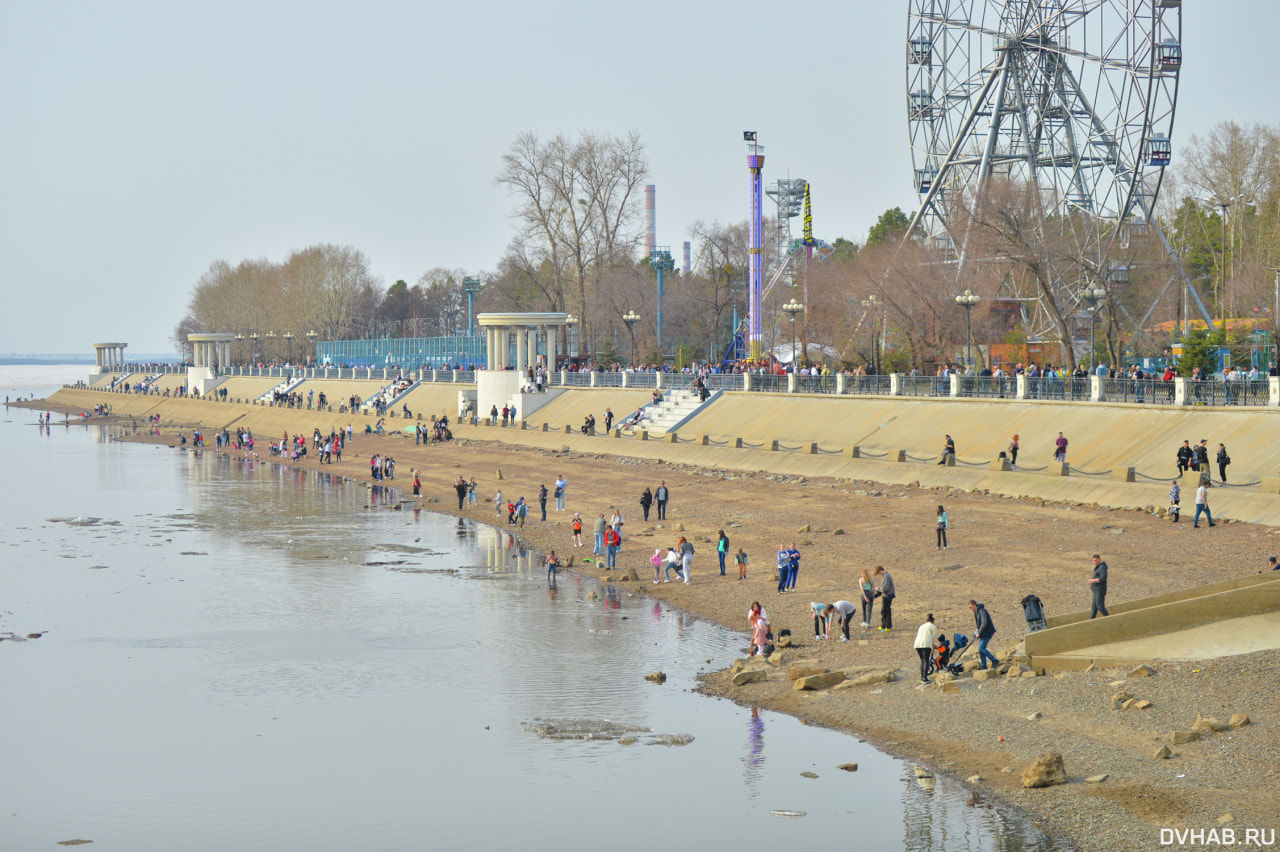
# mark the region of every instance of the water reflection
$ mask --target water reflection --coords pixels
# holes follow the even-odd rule
[[[502,529],[398,507],[396,494],[337,477],[236,456],[115,444],[96,446],[80,429],[49,439],[8,429],[0,433],[19,456],[6,472],[37,483],[31,495],[1,497],[0,530],[15,554],[0,569],[15,621],[48,617],[56,628],[36,646],[6,651],[6,689],[41,698],[38,715],[14,701],[0,707],[0,751],[9,760],[0,791],[8,809],[4,848],[39,848],[65,827],[104,850],[252,848],[464,848],[579,849],[607,835],[612,849],[650,849],[652,832],[619,830],[620,808],[651,815],[684,846],[794,845],[799,837],[846,836],[852,825],[867,848],[927,852],[1043,852],[1057,847],[1024,822],[966,804],[968,792],[943,778],[930,794],[903,778],[906,766],[846,736],[769,715],[769,753],[765,760],[763,712],[689,694],[706,659],[723,667],[741,652],[745,638],[612,584],[567,571],[549,584],[541,560]],[[693,739],[686,745],[544,740],[523,728],[539,717],[608,720]],[[40,484],[68,481],[85,461],[76,441],[90,448],[101,475],[69,507],[64,489]],[[15,526],[56,515],[104,517],[95,525],[44,524],[39,541]],[[808,812],[800,823],[775,819],[773,808]],[[642,679],[656,669],[669,676],[662,686]],[[862,771],[841,773],[834,765],[855,760]],[[66,559],[45,559],[51,539]]]
[[[758,786],[761,778],[765,760],[763,753],[764,743],[764,721],[758,707],[751,706],[748,721],[748,751],[743,760],[744,766],[744,778],[750,798],[755,799],[759,794]]]

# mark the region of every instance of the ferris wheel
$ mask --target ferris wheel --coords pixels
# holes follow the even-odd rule
[[[1102,222],[1149,221],[1165,166],[1169,164],[1179,71],[1181,64],[1181,0],[910,0],[906,65],[909,125],[915,184],[922,201],[907,233],[924,233],[933,245],[959,251],[958,238],[949,230],[948,210],[993,175],[1037,184],[1061,213],[1083,212]]]

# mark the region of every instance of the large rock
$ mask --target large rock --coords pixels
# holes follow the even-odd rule
[[[798,528],[797,533],[807,533],[811,532],[811,524],[805,524]]]
[[[741,671],[733,676],[732,683],[735,686],[743,686],[750,683],[761,682],[767,680],[767,676],[766,672],[756,669],[750,669]]]
[[[802,661],[793,664],[787,668],[788,679],[794,681],[804,677],[827,673],[829,670],[810,661]]]
[[[807,690],[820,690],[829,688],[845,680],[845,673],[841,671],[835,671],[797,679],[794,683],[794,689],[798,691]]]
[[[1181,745],[1199,740],[1202,736],[1203,732],[1199,730],[1194,730],[1190,731],[1173,731],[1171,737],[1171,741],[1173,745]]]
[[[990,679],[993,675],[993,671],[989,669],[980,669],[972,671],[972,680],[983,681]]]
[[[625,570],[619,579],[623,581],[637,581],[640,579],[636,569],[630,568]]]
[[[1238,713],[1232,715],[1229,720],[1230,727],[1243,727],[1251,724],[1251,718],[1246,714]]]
[[[848,679],[849,683],[854,686],[871,685],[887,683],[892,682],[896,680],[896,672],[893,670],[881,670],[879,671],[868,672]]]
[[[1024,788],[1038,788],[1068,783],[1068,781],[1061,753],[1051,752],[1037,758],[1022,774],[1021,780]]]
[[[1221,732],[1228,730],[1231,726],[1227,723],[1220,720],[1215,717],[1202,717],[1198,716],[1196,721],[1193,726],[1193,729],[1198,731]]]
[[[1158,760],[1167,759],[1172,756],[1172,752],[1167,745],[1163,745],[1153,754],[1153,758]]]
[[[1156,671],[1149,666],[1145,665],[1141,665],[1126,674],[1128,678],[1138,678],[1155,676]]]
[[[649,674],[645,675],[645,680],[660,684],[665,683],[667,677],[663,671],[656,671]]]
[[[780,635],[776,642],[777,647],[783,648],[792,647],[792,635]]]

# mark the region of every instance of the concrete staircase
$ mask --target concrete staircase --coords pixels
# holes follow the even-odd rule
[[[712,392],[705,403],[701,401],[695,389],[690,387],[665,392],[661,403],[645,405],[645,420],[641,427],[655,434],[663,434],[677,430],[681,425],[707,406],[715,402],[722,395],[720,390]]]

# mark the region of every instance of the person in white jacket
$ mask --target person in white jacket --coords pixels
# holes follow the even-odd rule
[[[915,640],[914,646],[920,658],[921,672],[921,680],[924,684],[929,682],[930,661],[934,645],[937,639],[938,631],[933,614],[929,612],[925,621],[918,629]]]

